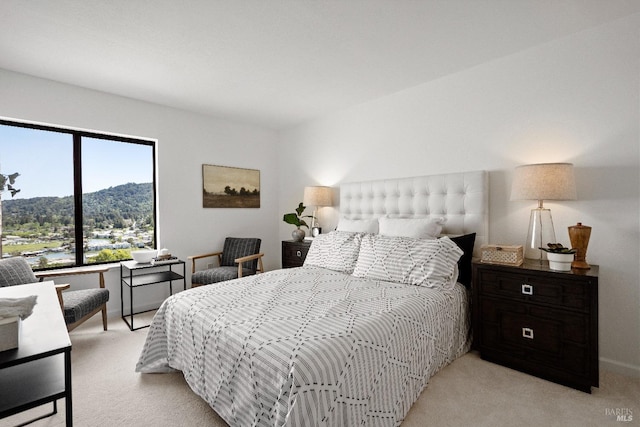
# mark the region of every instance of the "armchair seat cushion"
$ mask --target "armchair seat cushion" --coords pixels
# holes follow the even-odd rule
[[[224,266],[220,267],[196,272],[192,275],[191,280],[192,284],[204,285],[222,281],[232,280],[238,278],[238,270],[237,266]],[[243,268],[243,277],[246,276],[253,275],[255,271],[248,268]]]
[[[64,309],[64,317],[66,324],[71,324],[80,320],[88,314],[99,308],[109,300],[109,291],[104,288],[98,288],[94,289],[90,289],[67,291],[62,293]]]

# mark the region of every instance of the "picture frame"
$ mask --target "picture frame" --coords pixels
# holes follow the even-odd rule
[[[203,208],[260,208],[260,171],[255,169],[250,169],[226,166],[202,164],[202,186]]]

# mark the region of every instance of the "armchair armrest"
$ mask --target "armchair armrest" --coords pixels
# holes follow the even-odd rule
[[[62,291],[63,291],[70,288],[70,284],[61,284],[57,285],[54,285],[57,295],[58,299],[61,309],[64,314],[64,306],[62,296]]]
[[[109,266],[90,266],[88,267],[81,267],[68,269],[34,272],[35,276],[41,281],[47,278],[88,274],[99,274],[99,284],[101,288],[105,288],[104,273],[109,271]]]
[[[264,256],[264,253],[257,253],[259,254],[255,254],[242,257],[238,258],[235,259],[234,262],[239,263],[241,263],[254,260],[254,259],[258,259]]]
[[[258,266],[257,271],[262,272],[260,273],[264,272],[264,270],[262,258],[264,255],[264,253],[257,253],[259,254],[255,254],[237,258],[233,261],[238,264],[238,278],[242,277],[242,263],[256,259],[258,260]]]
[[[186,258],[191,261],[191,274],[195,273],[196,260],[204,258],[217,256],[218,257],[218,261],[220,262],[222,251],[218,251],[218,252],[209,253],[197,255],[189,256]]]

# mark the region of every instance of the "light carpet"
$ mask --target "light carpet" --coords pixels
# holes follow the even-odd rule
[[[609,372],[600,372],[600,388],[594,388],[591,395],[481,360],[477,353],[471,352],[457,360],[436,375],[410,411],[401,427],[434,426],[602,426],[640,425],[640,379],[626,377]],[[71,333],[72,348],[73,401],[74,425],[82,427],[101,426],[202,426],[225,427],[226,423],[200,398],[191,391],[180,373],[164,374],[137,374],[134,369],[145,339],[148,329],[131,332],[119,317],[111,317],[108,332],[102,331],[100,315],[95,317]],[[0,426],[12,426],[51,410],[50,404],[1,420]],[[31,426],[65,426],[64,403],[62,399],[58,405],[58,414],[31,424]],[[627,414],[628,422],[618,421],[617,414]],[[137,315],[136,326],[145,321]]]

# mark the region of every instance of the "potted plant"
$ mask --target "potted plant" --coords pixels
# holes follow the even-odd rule
[[[293,240],[298,242],[303,240],[306,234],[306,232],[299,227],[304,227],[308,228],[307,223],[301,218],[303,218],[302,214],[306,207],[305,207],[301,201],[295,211],[295,212],[285,214],[283,217],[283,221],[289,224],[295,225],[296,229],[292,232],[292,236]],[[310,217],[309,215],[304,217]]]
[[[0,194],[6,190],[10,192],[12,199],[20,190],[15,188],[14,185],[17,178],[20,174],[16,172],[8,175],[0,174]],[[2,213],[1,198],[0,200],[0,257],[2,257],[2,243],[1,239],[2,231]]]
[[[548,243],[546,248],[540,247],[540,249],[546,252],[549,263],[549,268],[553,270],[562,271],[571,271],[571,264],[574,259],[574,257],[576,250],[572,248],[567,248],[559,243]]]

